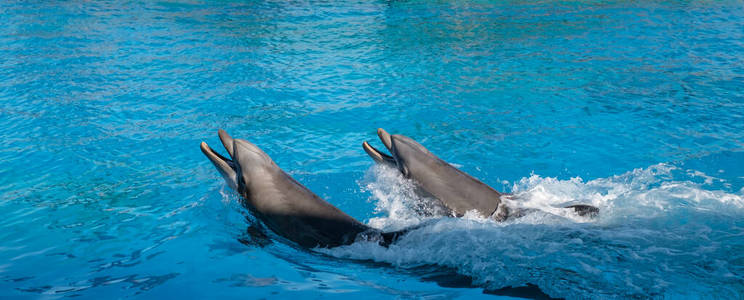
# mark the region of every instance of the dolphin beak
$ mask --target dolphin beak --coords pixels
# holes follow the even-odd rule
[[[366,153],[377,163],[390,164],[394,166],[396,165],[395,159],[391,156],[386,154],[379,150],[375,148],[365,141],[364,141],[362,145]],[[391,141],[391,137],[384,129],[380,128],[377,131],[379,137],[382,142],[388,150],[391,150],[392,143]]]
[[[386,148],[390,151],[392,151],[392,142],[391,135],[381,128],[378,128],[377,132],[378,136]]]
[[[365,140],[362,145],[366,153],[375,161],[379,163],[387,163],[391,162],[394,163],[394,158],[369,145]]]
[[[237,179],[235,163],[231,160],[221,155],[208,146],[204,141],[200,145],[200,149],[208,159],[212,162],[231,188],[237,190]],[[220,129],[219,133],[221,141],[232,157],[233,144],[232,139],[227,133]],[[230,147],[227,146],[229,143]]]
[[[227,151],[231,158],[234,158],[234,151],[233,153],[234,148],[233,143],[233,139],[227,132],[222,129],[218,129],[218,135],[223,146]]]

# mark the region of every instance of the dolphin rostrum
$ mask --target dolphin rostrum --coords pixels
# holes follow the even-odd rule
[[[411,138],[401,135],[391,135],[381,128],[376,131],[384,146],[390,151],[391,155],[386,154],[375,148],[365,141],[362,146],[372,159],[379,163],[395,167],[406,177],[412,179],[427,193],[437,199],[456,216],[462,216],[468,211],[475,210],[484,217],[490,217],[498,221],[504,221],[510,216],[519,216],[523,212],[517,211],[511,212],[501,198],[503,194],[468,174],[456,168],[433,154],[420,144]],[[573,205],[565,208],[571,208],[580,215],[596,216],[599,210],[595,207],[588,205]]]
[[[372,240],[386,246],[393,242],[404,231],[383,233],[362,223],[325,201],[280,169],[268,155],[255,145],[245,140],[232,138],[224,131],[220,129],[217,133],[230,158],[221,155],[202,142],[200,148],[226,180],[227,184],[241,195],[243,204],[269,228],[279,235],[307,248],[320,247],[333,247],[352,243],[358,239]]]

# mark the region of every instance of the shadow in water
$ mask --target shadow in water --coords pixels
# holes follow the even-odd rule
[[[555,298],[551,297],[542,291],[538,286],[528,283],[527,282],[526,286],[520,287],[507,287],[495,290],[484,290],[484,294],[490,294],[502,296],[506,296],[522,298],[535,299],[565,299],[563,298]]]
[[[472,277],[460,274],[453,268],[434,265],[419,266],[414,268],[403,268],[395,267],[388,263],[378,262],[371,260],[359,260],[339,258],[322,253],[316,252],[300,246],[288,240],[284,240],[283,243],[288,245],[298,251],[305,251],[314,255],[318,255],[328,260],[334,260],[346,263],[354,263],[364,265],[375,268],[393,268],[408,275],[418,278],[425,282],[432,282],[442,287],[449,288],[474,288],[483,289],[483,294],[530,299],[562,299],[560,298],[553,298],[541,290],[539,286],[529,283],[525,283],[525,286],[520,286],[514,287],[510,286],[497,289],[490,289],[474,284]],[[242,244],[251,247],[265,248],[275,242],[273,238],[279,238],[267,232],[267,228],[260,222],[246,218],[246,220],[249,225],[244,233],[238,237],[238,241]],[[289,257],[283,257],[282,258],[292,261]],[[302,264],[299,260],[293,263]]]
[[[250,247],[254,247],[263,248],[273,243],[272,239],[268,236],[264,228],[258,223],[253,223],[246,229],[245,233],[238,237],[238,240],[240,243]]]
[[[415,275],[425,282],[433,282],[442,287],[451,288],[483,288],[474,284],[472,277],[457,273],[455,269],[439,266],[423,266],[409,270]],[[525,286],[512,287],[510,286],[498,289],[483,289],[484,294],[522,298],[531,299],[562,299],[560,298],[554,298],[545,293],[536,285],[527,282]]]

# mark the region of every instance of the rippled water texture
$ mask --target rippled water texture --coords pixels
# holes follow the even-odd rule
[[[488,297],[505,287],[530,285],[553,297],[704,297],[741,298],[744,288],[744,3],[736,1],[601,1],[591,2],[521,1],[195,2],[55,1],[43,2],[0,1],[0,297],[164,298],[353,297]],[[267,241],[247,232],[254,221],[197,147],[202,140],[216,146],[218,127],[260,145],[287,172],[334,205],[374,227],[389,229],[424,223],[389,249],[363,243],[312,253],[292,247],[271,234]],[[544,210],[503,224],[471,216],[461,219],[421,216],[413,186],[393,170],[375,166],[361,149],[362,140],[374,141],[377,126],[415,138],[439,156],[498,189],[516,194],[522,206]],[[562,214],[551,207],[577,202],[594,204],[603,210],[598,220],[588,220]]]

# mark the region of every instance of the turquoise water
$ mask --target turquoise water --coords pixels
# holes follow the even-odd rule
[[[507,286],[534,285],[549,296],[570,298],[685,297],[742,298],[744,292],[744,3],[737,1],[366,1],[236,2],[227,1],[151,2],[98,1],[0,2],[0,298],[157,298],[174,297],[453,298],[487,297]],[[202,140],[218,146],[217,128],[260,145],[287,172],[340,209],[374,227],[390,229],[425,223],[388,249],[364,243],[313,252],[297,249],[270,234],[269,240],[255,240],[246,230],[254,221],[197,147]],[[501,224],[473,217],[461,219],[423,217],[414,210],[420,202],[409,183],[391,170],[374,166],[360,146],[365,139],[378,146],[376,127],[415,138],[438,155],[499,190],[516,193],[524,206],[547,210]],[[590,203],[603,209],[599,219],[589,220],[552,213],[551,207],[573,202]]]

